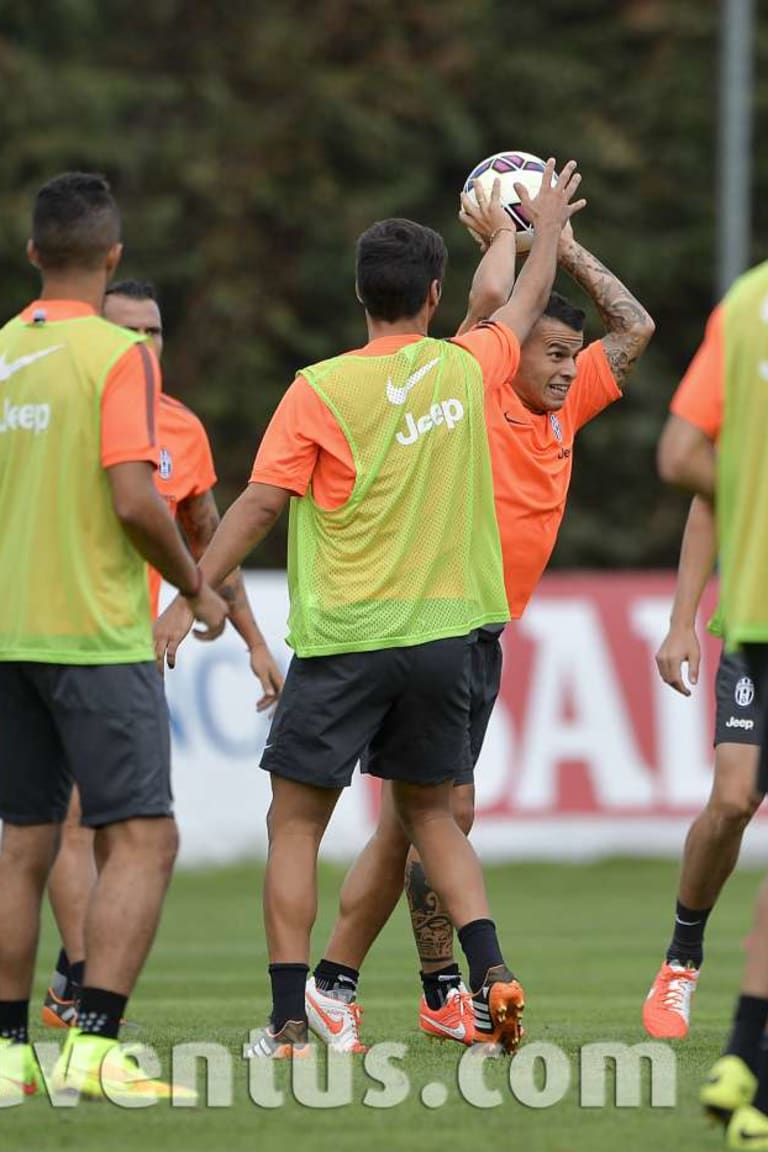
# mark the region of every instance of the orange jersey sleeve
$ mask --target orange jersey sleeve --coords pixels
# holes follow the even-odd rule
[[[209,439],[204,427],[201,422],[197,421],[196,456],[194,463],[194,470],[190,495],[199,496],[209,491],[215,486],[217,479],[213,457]]]
[[[268,484],[286,489],[298,496],[304,496],[311,483],[314,498],[321,507],[330,509],[341,506],[349,499],[355,482],[356,471],[350,445],[332,413],[305,379],[299,375],[283,397],[265,433],[254,463],[250,482]]]
[[[588,345],[576,358],[577,374],[569,392],[568,401],[569,413],[576,432],[608,406],[622,397],[622,392],[617,383],[610,367],[602,340],[598,340]]]
[[[101,463],[104,469],[123,462],[148,461],[157,465],[159,456],[156,436],[160,387],[160,369],[153,351],[145,344],[136,344],[120,357],[111,369],[102,394],[101,405]]]
[[[520,344],[515,334],[504,324],[493,321],[487,321],[479,324],[460,336],[453,337],[452,342],[466,349],[478,362],[482,370],[486,390],[504,384],[514,376],[518,369],[520,357]]]
[[[723,418],[724,368],[723,310],[719,305],[710,316],[703,340],[676,391],[670,405],[671,412],[699,429],[712,440],[718,440]]]

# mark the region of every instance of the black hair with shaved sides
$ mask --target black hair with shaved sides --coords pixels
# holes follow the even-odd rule
[[[73,172],[59,175],[47,182],[37,193],[33,211],[32,241],[43,271],[98,270],[110,248],[120,241],[120,214],[106,179],[100,174]]]
[[[573,305],[563,296],[556,292],[552,292],[542,315],[561,322],[568,327],[579,333],[583,331],[586,313],[581,309]]]
[[[107,289],[105,295],[118,295],[137,300],[150,300],[158,302],[157,292],[154,283],[148,280],[131,279],[127,278],[111,284]]]

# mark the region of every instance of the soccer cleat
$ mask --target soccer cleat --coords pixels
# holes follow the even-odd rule
[[[475,1028],[472,996],[462,983],[457,987],[451,988],[447,994],[444,1004],[437,1010],[430,1008],[424,996],[422,996],[419,1012],[419,1022],[421,1030],[428,1035],[440,1039],[452,1039],[467,1046],[473,1043]]]
[[[733,1055],[724,1055],[714,1064],[700,1092],[700,1101],[711,1118],[727,1124],[733,1114],[748,1107],[752,1103],[757,1087],[757,1079],[751,1070],[741,1058]]]
[[[647,1034],[656,1039],[682,1039],[688,1036],[692,1000],[701,970],[674,962],[665,962],[661,966],[643,1006],[643,1024]]]
[[[505,965],[498,965],[489,969],[481,987],[472,997],[475,1023],[473,1044],[488,1045],[500,1052],[511,1054],[519,1047],[523,1036],[521,1018],[525,1005],[524,990]]]
[[[756,1152],[768,1152],[768,1116],[753,1106],[744,1106],[734,1112],[727,1131],[726,1143],[727,1149],[752,1149]]]
[[[332,996],[318,989],[314,977],[310,976],[307,981],[305,991],[305,1006],[309,1027],[327,1046],[339,1052],[356,1053],[364,1053],[368,1048],[360,1042],[359,1034],[362,1017],[362,1007],[355,1001],[350,1003]]]
[[[41,1013],[41,1020],[44,1025],[51,1028],[68,1028],[76,1026],[77,1020],[76,1000],[67,1000],[59,998],[50,986],[47,991]]]
[[[247,1059],[301,1059],[309,1057],[311,1053],[311,1046],[308,1040],[307,1026],[302,1022],[288,1021],[278,1033],[273,1033],[268,1026],[252,1035],[251,1043],[244,1045],[243,1057]]]
[[[188,1105],[197,1103],[197,1091],[180,1085],[173,1085],[151,1077],[143,1070],[139,1061],[142,1046],[121,1044],[115,1039],[82,1033],[77,1027],[70,1028],[61,1054],[53,1070],[52,1087],[56,1094],[69,1095],[92,1101],[107,1100],[126,1107],[136,1106],[137,1101],[143,1103],[170,1100]]]
[[[41,1074],[32,1045],[17,1043],[7,1038],[0,1038],[0,1106],[7,1106],[14,1102],[21,1103],[25,1097],[33,1095],[41,1091],[43,1086]]]

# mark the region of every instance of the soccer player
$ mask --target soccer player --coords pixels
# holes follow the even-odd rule
[[[87,959],[78,1028],[71,1030],[54,1074],[56,1086],[94,1097],[168,1096],[170,1087],[139,1073],[117,1045],[119,1022],[153,939],[178,845],[170,789],[169,725],[161,678],[154,663],[145,561],[177,587],[212,639],[224,628],[228,606],[208,585],[189,554],[153,484],[160,375],[156,357],[143,339],[107,323],[99,315],[105,290],[121,256],[119,212],[104,178],[93,174],[68,173],[50,180],[36,196],[28,255],[43,277],[41,296],[0,330],[0,691],[0,816],[3,822],[0,855],[0,1096],[14,1098],[40,1089],[39,1071],[28,1038],[28,1013],[43,896],[74,779],[80,790],[84,823],[98,830],[104,864],[89,905],[86,933]]]
[[[768,567],[768,460],[765,450],[765,428],[768,421],[768,330],[765,313],[768,296],[768,261],[739,278],[710,318],[705,343],[717,350],[717,370],[694,377],[702,411],[716,414],[707,430],[672,410],[659,445],[659,468],[662,476],[685,486],[715,505],[721,577],[718,612],[727,651],[741,649],[759,701],[763,733],[768,695],[768,597],[765,590]],[[746,946],[747,955],[741,990],[725,1055],[716,1062],[700,1095],[707,1110],[728,1124],[727,1145],[733,1149],[768,1150],[768,1050],[764,1044],[768,1015],[768,885],[764,884],[757,898],[754,925]],[[768,786],[768,759],[764,744],[759,759],[755,790],[762,795]],[[719,431],[716,454],[712,431]]]
[[[343,787],[347,786],[361,752],[369,750],[369,772],[392,781],[392,804],[435,880],[468,959],[479,1029],[485,1041],[513,1051],[519,1041],[523,991],[505,964],[489,913],[479,861],[451,816],[453,778],[466,738],[473,629],[508,618],[484,420],[484,394],[513,374],[520,344],[546,303],[554,276],[558,238],[565,220],[584,203],[569,204],[578,182],[571,162],[553,186],[554,161],[548,161],[540,194],[529,209],[535,216],[536,241],[511,300],[495,313],[492,323],[449,343],[428,338],[427,330],[440,298],[446,255],[442,237],[407,220],[376,223],[357,242],[357,294],[365,309],[369,341],[364,348],[303,370],[280,403],[262,442],[248,488],[227,513],[200,566],[215,584],[265,535],[292,494],[288,571],[291,596],[290,638],[295,654],[262,759],[273,783],[264,907],[273,1003],[270,1023],[248,1050],[253,1057],[278,1058],[306,1052],[307,1026],[304,1001],[311,930],[316,911],[316,862],[319,843]],[[188,610],[177,600],[156,629],[156,647],[173,661],[177,639],[188,627]],[[513,231],[496,236],[512,257]]]
[[[61,845],[49,878],[49,897],[63,943],[43,1007],[42,1021],[51,1027],[71,1026],[76,1021],[76,1004],[85,964],[85,914],[96,873],[93,830],[81,825],[79,796],[75,787],[62,834]],[[156,486],[173,517],[177,517],[194,560],[200,559],[221,520],[213,493],[216,477],[210,445],[204,427],[193,411],[164,392],[160,393],[157,430],[159,466],[154,475]],[[245,641],[253,674],[262,682],[263,694],[256,707],[260,712],[275,705],[283,678],[257,625],[238,568],[217,590],[229,605],[231,623]],[[123,280],[107,288],[102,314],[110,322],[147,337],[160,361],[163,349],[163,321],[154,286],[149,281]],[[157,616],[161,579],[155,568],[148,569],[152,616]]]
[[[499,382],[489,395],[486,411],[507,592],[512,619],[520,618],[550,557],[563,516],[572,469],[574,439],[579,429],[620,396],[627,377],[655,330],[650,316],[621,282],[576,240],[569,223],[563,230],[558,249],[559,263],[593,300],[606,328],[605,336],[582,350],[584,313],[553,293],[542,315],[523,343],[518,370]],[[307,986],[307,1008],[312,1029],[337,1050],[358,1043],[359,1010],[355,1000],[359,970],[370,947],[399,899],[408,844],[385,783],[378,829],[353,866],[342,887],[339,916],[324,955]],[[453,926],[413,849],[406,864],[405,885],[421,968],[422,992],[418,1024],[425,1033],[471,1045],[475,1037],[472,1006],[453,955]],[[500,629],[483,631],[474,650],[468,747],[455,781],[453,808],[459,827],[468,834],[474,819],[474,768],[501,682]],[[467,324],[487,314],[509,290],[510,265],[505,267],[497,284],[477,285]],[[482,237],[502,225],[504,214],[483,221],[482,189],[477,189],[479,207],[464,197],[462,220]]]
[[[672,937],[666,955],[643,1006],[643,1021],[646,1031],[655,1038],[684,1038],[689,1032],[691,1005],[703,961],[703,946],[706,923],[737,861],[744,832],[763,799],[756,783],[758,752],[763,736],[762,714],[744,654],[722,648],[716,680],[715,763],[709,802],[690,827],[684,848]],[[687,663],[689,684],[698,684],[700,648],[695,628],[696,614],[703,591],[713,570],[717,550],[714,512],[710,502],[696,495],[691,506],[682,545],[678,579],[669,629],[656,657],[663,680],[687,697],[691,691],[682,673],[682,665]],[[706,338],[671,405],[676,420],[685,421],[715,442],[719,438],[722,409],[722,318],[718,310],[710,324]],[[709,628],[722,635],[717,613]],[[674,476],[674,461],[664,469],[667,476]]]

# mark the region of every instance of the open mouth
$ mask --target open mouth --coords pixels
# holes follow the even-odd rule
[[[550,383],[548,386],[551,391],[560,398],[564,398],[566,397],[570,387],[570,383],[565,383],[561,384],[557,383]]]

